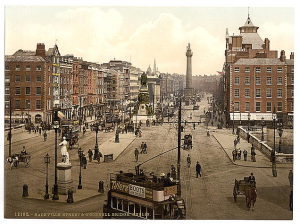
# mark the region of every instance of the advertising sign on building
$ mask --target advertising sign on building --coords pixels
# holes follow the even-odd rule
[[[273,120],[273,114],[271,113],[250,113],[250,120],[261,120],[262,118],[266,121],[269,120],[269,121]],[[236,112],[234,113],[230,113],[230,120],[248,120],[249,118],[249,113],[242,113]],[[276,118],[277,120],[277,117]]]

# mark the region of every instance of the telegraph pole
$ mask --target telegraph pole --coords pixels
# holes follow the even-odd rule
[[[181,97],[180,99],[179,105],[178,120],[178,153],[177,170],[177,178],[179,182],[179,187],[180,185],[180,157],[181,141]],[[179,191],[181,195],[181,190],[179,190]]]

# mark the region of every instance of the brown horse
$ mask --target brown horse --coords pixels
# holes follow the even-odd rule
[[[252,187],[250,187],[245,190],[246,200],[246,206],[250,209],[248,210],[252,209],[253,212],[254,208],[254,205],[256,201],[257,195],[256,188]]]

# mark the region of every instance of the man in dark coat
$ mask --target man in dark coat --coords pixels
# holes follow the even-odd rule
[[[201,170],[201,166],[197,160],[196,169],[196,177],[197,179],[199,175],[201,178],[201,172],[200,174]]]
[[[87,165],[87,159],[85,155],[83,153],[82,160],[83,168],[86,169]]]

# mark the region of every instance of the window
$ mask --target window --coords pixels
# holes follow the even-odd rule
[[[38,75],[36,77],[36,82],[41,82],[41,77],[42,76]]]
[[[272,96],[272,89],[268,88],[266,91],[266,96],[267,98],[271,98]]]
[[[256,77],[256,85],[261,85],[261,77]]]
[[[245,77],[245,85],[250,85],[250,77]]]
[[[239,89],[234,89],[234,96],[235,98],[239,98]]]
[[[277,98],[282,98],[282,89],[277,89]]]
[[[239,85],[239,77],[235,77],[234,79],[234,83],[235,85]]]
[[[277,73],[282,73],[282,67],[278,67],[277,69]]]
[[[277,85],[282,85],[282,77],[277,77]]]
[[[291,84],[294,85],[294,76],[292,76],[291,79]]]
[[[234,105],[234,111],[240,111],[239,106],[239,102],[235,102]]]
[[[36,100],[36,108],[37,110],[41,109],[41,100]]]
[[[10,66],[9,65],[5,65],[5,71],[10,71]]]
[[[41,71],[42,70],[40,65],[37,65],[36,67],[36,71]]]
[[[261,89],[256,89],[256,98],[260,98],[261,96]]]
[[[292,68],[291,73],[294,73],[294,68]]]
[[[9,87],[5,87],[5,94],[8,95],[10,94],[10,88]]]
[[[277,111],[280,112],[282,111],[282,102],[277,102]]]
[[[266,77],[266,85],[272,85],[272,77]]]
[[[245,67],[245,73],[250,73],[250,67]]]
[[[31,66],[30,65],[26,65],[25,71],[26,70],[27,71],[31,71]]]
[[[294,90],[292,88],[291,93],[291,97],[294,97]]]
[[[25,109],[30,110],[31,109],[30,104],[30,100],[25,100]]]
[[[260,73],[261,72],[261,68],[260,67],[256,67],[256,73]]]
[[[237,72],[235,73],[239,72],[239,67],[234,67],[234,72]]]
[[[250,110],[250,102],[245,102],[245,111],[249,112]]]
[[[271,73],[272,72],[272,68],[271,67],[267,67],[267,73]]]
[[[26,87],[25,89],[25,93],[26,95],[30,95],[31,93],[30,89],[31,91],[31,88],[30,87]]]
[[[20,65],[16,65],[15,69],[16,71],[20,71],[21,70],[21,66]]]
[[[256,102],[256,112],[260,112],[261,108],[261,103],[260,102]]]
[[[267,102],[266,109],[267,112],[272,112],[272,103],[271,102]]]
[[[15,109],[20,109],[20,100],[16,99],[18,100],[15,100]]]
[[[30,75],[26,75],[25,80],[26,82],[30,82],[31,80],[31,76]]]
[[[20,87],[15,87],[15,95],[20,95]]]
[[[245,89],[245,98],[250,98],[250,89]]]
[[[41,95],[41,87],[36,87],[36,95]]]
[[[20,75],[15,75],[15,82],[20,82],[21,80]]]

